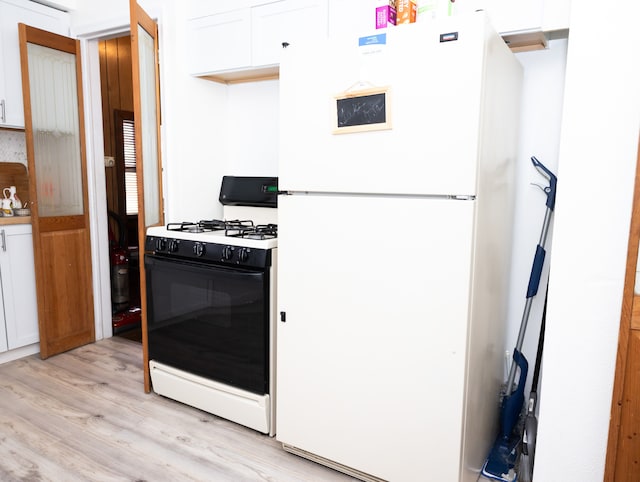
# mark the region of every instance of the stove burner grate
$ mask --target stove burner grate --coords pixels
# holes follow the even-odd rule
[[[231,237],[236,237],[261,240],[268,239],[272,239],[277,237],[277,224],[267,224],[265,225],[261,225],[246,227],[229,228],[225,231],[225,235]]]
[[[198,233],[205,231],[199,224],[190,222],[181,222],[179,223],[171,223],[167,224],[166,228],[170,231],[176,231]]]
[[[253,221],[249,220],[202,220],[196,223],[191,222],[171,223],[167,224],[166,228],[170,231],[177,231],[193,233],[199,233],[211,231],[224,231],[226,236],[260,240],[277,238],[277,224],[254,225]]]

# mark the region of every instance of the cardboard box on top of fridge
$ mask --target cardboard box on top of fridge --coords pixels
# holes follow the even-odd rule
[[[376,29],[385,28],[391,25],[396,25],[396,0],[391,0],[382,2],[385,5],[378,6],[376,9]]]
[[[396,19],[396,25],[408,23],[413,23],[416,21],[417,11],[417,6],[415,2],[411,0],[397,0],[396,3],[397,16]]]

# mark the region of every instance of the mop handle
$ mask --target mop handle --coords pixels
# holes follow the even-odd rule
[[[549,186],[542,188],[547,197],[545,216],[539,241],[537,246],[529,281],[527,292],[526,301],[516,345],[514,351],[521,352],[528,321],[530,314],[532,302],[532,298],[537,294],[544,264],[546,253],[544,247],[548,233],[551,220],[551,216],[555,206],[556,191],[557,185],[557,177],[550,171],[539,161],[534,157],[530,158],[535,168],[549,179]],[[515,359],[512,359],[506,387],[506,394],[511,395],[516,372],[516,364]]]
[[[552,211],[554,210],[556,197],[557,177],[547,168],[534,156],[532,156],[531,160],[534,166],[540,172],[549,179],[549,186],[543,189],[547,195],[547,199],[546,206]]]
[[[549,179],[549,186],[542,188],[547,197],[545,217],[539,241],[537,246],[527,292],[527,299],[533,298],[537,293],[544,263],[546,252],[543,247],[545,246],[551,219],[551,216],[555,206],[557,182],[557,177],[548,169],[533,155],[530,160],[539,172]],[[519,351],[521,347],[521,342],[517,347]]]

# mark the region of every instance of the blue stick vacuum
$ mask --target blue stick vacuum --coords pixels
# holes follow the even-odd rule
[[[522,346],[531,309],[532,301],[537,294],[546,254],[544,247],[548,233],[556,198],[557,177],[534,157],[530,158],[536,169],[549,180],[549,186],[542,188],[547,197],[545,216],[539,242],[537,246],[527,290],[526,301],[519,332],[507,381],[502,399],[499,419],[500,425],[500,432],[482,468],[482,475],[490,479],[506,482],[515,482],[517,478],[514,468],[518,455],[518,446],[521,440],[520,434],[515,430],[524,402],[524,391],[528,370],[528,362],[521,352]],[[518,369],[519,375],[517,386],[513,386]]]

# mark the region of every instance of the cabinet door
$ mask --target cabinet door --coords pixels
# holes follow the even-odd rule
[[[7,345],[6,326],[4,314],[4,303],[1,295],[0,298],[0,353],[7,351],[8,346]],[[0,293],[1,291],[1,278],[0,280]]]
[[[31,229],[31,225],[13,225],[3,227],[1,231],[0,272],[2,279],[2,292],[3,296],[8,348],[12,349],[38,342],[39,338],[33,249]]]
[[[188,21],[189,46],[188,58],[190,59],[189,72],[194,75],[200,75],[212,72],[246,68],[251,65],[251,32],[250,9],[246,8],[240,10],[197,18]]]
[[[68,34],[69,20],[66,13],[24,0],[2,0],[0,4],[0,100],[0,126],[24,128],[24,119],[18,29],[18,23],[22,23],[56,33],[63,34]]]
[[[569,28],[570,0],[523,0],[515,2],[510,0],[485,0],[484,7],[488,13],[496,31],[501,33],[543,30],[541,31],[549,31]]]
[[[262,66],[279,64],[283,43],[293,44],[299,42],[307,42],[316,39],[325,39],[328,35],[328,23],[327,0],[285,0],[251,8],[252,34],[252,66]]]

